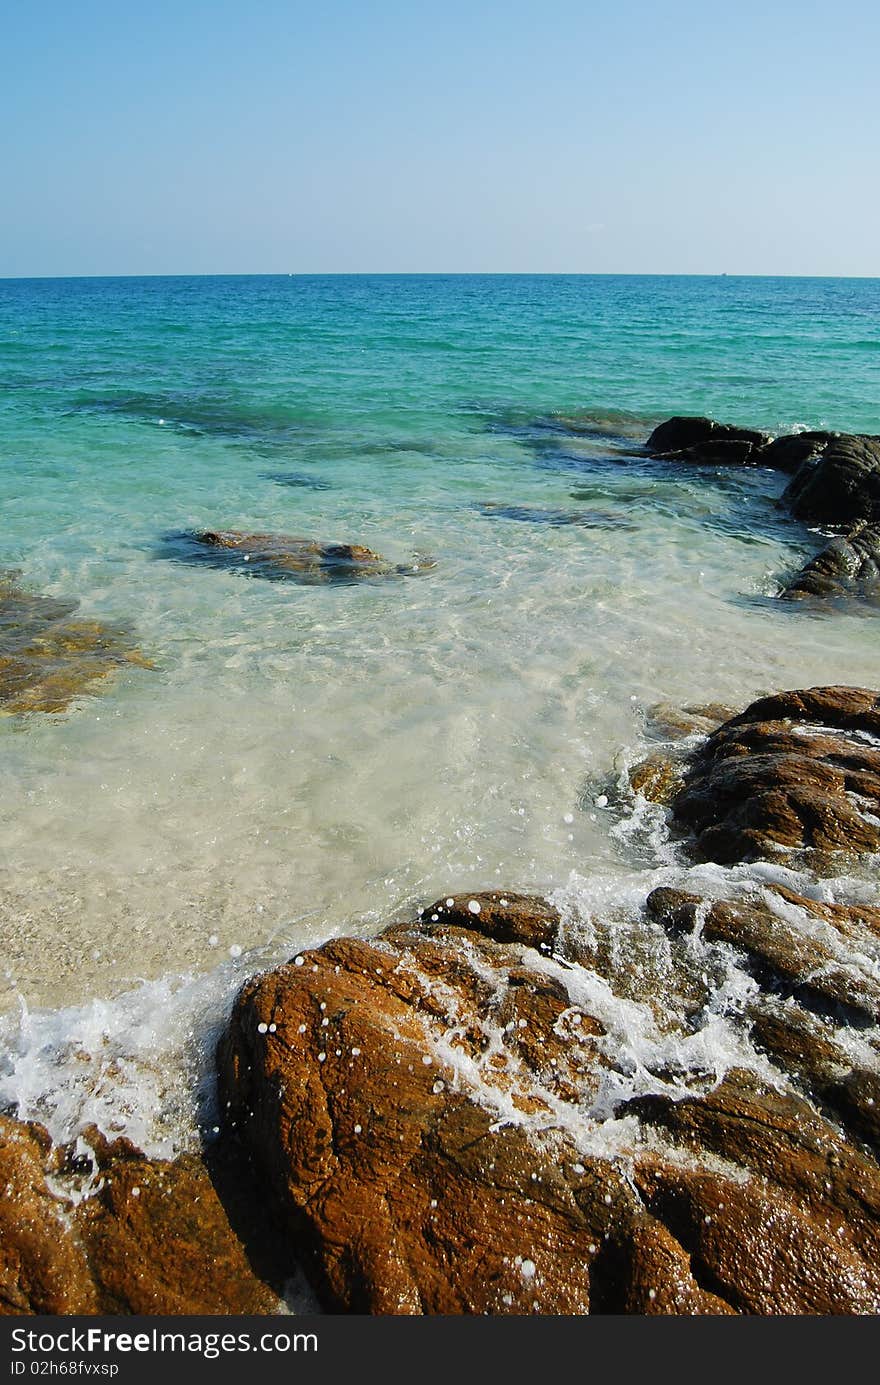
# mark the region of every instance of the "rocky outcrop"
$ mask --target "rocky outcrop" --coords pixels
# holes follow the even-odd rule
[[[427,570],[434,565],[432,560],[417,558],[410,564],[392,564],[368,548],[358,544],[326,543],[308,538],[282,534],[233,531],[202,531],[169,536],[163,549],[164,553],[175,561],[226,568],[240,568],[252,575],[272,579],[292,579],[304,583],[349,582],[370,578],[407,575]]]
[[[681,789],[671,803],[674,824],[692,835],[693,851],[699,858],[727,864],[769,857],[778,861],[793,853],[819,870],[840,853],[860,854],[880,851],[880,696],[868,690],[832,686],[782,694],[760,700],[716,730],[691,759]]]
[[[822,450],[801,465],[783,495],[782,502],[796,517],[810,523],[835,526],[850,525],[859,520],[871,519],[880,516],[880,438],[842,434],[832,436]]]
[[[756,464],[793,475],[805,464],[821,455],[824,450],[839,435],[825,431],[806,431],[801,433],[782,435],[765,443],[756,459]]]
[[[15,574],[0,574],[0,712],[10,714],[34,712],[57,713],[66,710],[77,696],[94,692],[97,684],[127,664],[150,668],[150,662],[137,650],[127,629],[92,620],[72,619],[78,602],[49,598],[29,592],[20,585]]]
[[[839,526],[880,517],[880,436],[813,431],[777,437],[700,417],[675,417],[656,427],[645,444],[650,455],[674,461],[711,465],[750,465],[775,469],[792,476],[780,503],[797,518],[816,524]]]
[[[465,928],[498,942],[522,943],[535,948],[548,947],[555,941],[561,921],[558,909],[543,898],[515,893],[476,892],[478,893],[446,897],[420,911],[418,916],[422,930],[429,931],[437,924],[442,931],[452,926]]]
[[[677,1100],[655,1095],[632,1103],[629,1109],[657,1131],[664,1130],[688,1161],[638,1169],[635,1181],[651,1214],[666,1221],[689,1251],[691,1265],[709,1281],[721,1299],[739,1312],[769,1314],[847,1312],[876,1314],[877,1272],[874,1267],[880,1224],[878,1164],[845,1139],[808,1102],[775,1090],[750,1074],[733,1071],[707,1096]],[[739,1169],[744,1176],[736,1178],[707,1166],[713,1153],[726,1169]]]
[[[148,1160],[124,1140],[109,1145],[91,1131],[91,1148],[81,1141],[75,1149],[55,1149],[42,1127],[0,1118],[0,1314],[198,1314],[269,1313],[278,1310],[278,1295],[254,1274],[200,1158],[185,1154],[174,1161]]]
[[[748,954],[750,969],[779,993],[794,996],[808,1009],[844,1013],[858,1025],[876,1024],[880,1014],[880,978],[875,961],[880,951],[880,909],[864,905],[852,906],[819,903],[779,884],[756,890],[741,899],[708,901],[674,889],[658,888],[646,900],[649,914],[671,929],[698,934],[707,941],[731,944]]]
[[[222,1101],[232,1130],[248,1147],[290,1236],[308,1245],[311,1275],[328,1307],[377,1313],[684,1313],[877,1312],[880,1308],[880,1165],[797,1090],[802,1070],[744,1068],[715,1073],[688,1052],[711,998],[713,964],[686,938],[698,900],[652,897],[650,917],[670,934],[677,978],[660,990],[649,957],[610,938],[579,945],[539,900],[500,895],[449,898],[422,911],[416,923],[395,925],[375,940],[337,939],[244,986],[219,1053]],[[522,927],[534,915],[546,918],[547,930]]]
[[[658,426],[651,434],[646,445],[651,455],[673,460],[703,465],[730,465],[757,464],[756,454],[769,440],[769,434],[728,424],[720,424],[708,418],[677,416]]]
[[[874,601],[880,599],[880,524],[863,522],[852,528],[846,535],[835,538],[786,585],[780,594],[783,599],[792,600],[854,597]]]

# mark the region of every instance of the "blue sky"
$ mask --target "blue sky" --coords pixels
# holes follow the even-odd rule
[[[875,1],[741,0],[496,3],[450,1],[429,6],[392,0],[274,0],[111,4],[101,0],[7,6],[0,64],[2,215],[0,219],[0,274],[426,271],[880,274],[880,105],[876,97],[880,10]]]

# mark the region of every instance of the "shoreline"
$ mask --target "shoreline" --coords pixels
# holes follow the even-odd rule
[[[450,894],[365,936],[334,934],[285,962],[283,942],[180,987],[154,981],[118,1001],[141,1009],[143,1050],[100,1059],[88,1090],[89,1019],[69,1055],[80,1072],[51,1115],[57,1138],[4,1117],[0,1150],[12,1171],[7,1194],[13,1217],[28,1181],[31,1219],[53,1240],[65,1205],[78,1227],[51,1251],[48,1279],[21,1260],[18,1311],[102,1312],[110,1302],[136,1312],[278,1311],[286,1282],[304,1269],[324,1309],[350,1312],[751,1313],[880,1311],[873,1245],[880,1247],[880,1129],[872,1112],[880,1094],[880,910],[875,876],[859,865],[880,855],[880,694],[845,686],[770,695],[745,709],[654,707],[647,719],[646,753],[591,789],[594,809],[612,814],[611,837],[629,834],[630,875],[592,876],[545,899],[493,889]],[[781,503],[832,537],[777,600],[824,604],[831,620],[840,602],[875,599],[874,517],[880,510],[880,439],[823,433],[769,437],[709,420],[676,418],[656,429],[645,449],[669,467],[778,466],[788,477]],[[252,576],[302,578],[303,551],[279,535],[221,535],[236,561],[253,562]],[[150,1084],[151,990],[185,1046],[203,1029],[170,1091]],[[149,1146],[151,1105],[201,1133],[194,1152],[147,1158],[130,1138],[138,1123]],[[335,581],[337,564],[367,563],[369,580],[392,575],[366,548],[308,551],[308,580]],[[124,1225],[144,1189],[153,1267],[132,1283]],[[231,1267],[207,1300],[189,1272],[204,1254]],[[67,621],[70,614],[9,588],[27,620]],[[183,1265],[168,1262],[168,1238],[186,1222],[192,1241]],[[249,1188],[269,1187],[273,1229],[260,1222]],[[52,1012],[33,1018],[52,1068]],[[31,1117],[39,1116],[47,1068],[35,1063]],[[785,1209],[777,1239],[767,1239],[768,1199]],[[253,1280],[242,1259],[240,1235],[264,1270]],[[93,1003],[92,1043],[113,1007]],[[762,1132],[755,1142],[733,1136],[743,1120]],[[136,1104],[118,1123],[126,1079]],[[804,1192],[833,1167],[816,1202]],[[189,1222],[195,1200],[212,1210]]]

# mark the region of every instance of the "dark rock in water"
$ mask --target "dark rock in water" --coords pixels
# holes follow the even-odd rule
[[[825,853],[866,853],[880,851],[880,695],[869,690],[834,687],[784,693],[757,701],[743,713],[722,725],[692,758],[681,789],[671,803],[674,822],[694,834],[694,851],[700,858],[727,864],[769,857],[776,861],[795,851],[820,869]]]
[[[710,419],[701,417],[675,417],[656,427],[648,439],[646,446],[650,454],[674,460],[711,465],[740,465],[754,462],[754,452],[770,440],[768,434],[727,424],[720,424]]]
[[[723,439],[709,439],[706,443],[697,444],[690,448],[657,454],[665,460],[689,463],[702,466],[740,466],[748,464],[754,465],[757,452],[756,446],[747,440]]]
[[[53,1148],[43,1128],[0,1117],[0,1314],[193,1314],[270,1313],[278,1310],[278,1294],[254,1276],[199,1157],[185,1154],[173,1162],[147,1159],[124,1140],[108,1145],[93,1133],[96,1161],[91,1194],[78,1201],[63,1196],[66,1151]]]
[[[783,599],[854,597],[872,600],[880,600],[880,524],[860,523],[843,536],[835,538],[790,581],[780,594]]]
[[[278,580],[291,579],[304,583],[351,582],[367,578],[408,575],[427,570],[435,565],[432,560],[419,558],[409,565],[393,565],[365,546],[349,544],[324,543],[308,538],[281,534],[228,531],[204,531],[169,536],[162,553],[179,562],[227,568],[239,568],[254,576]]]
[[[93,620],[71,620],[77,601],[62,601],[33,594],[21,588],[14,574],[0,574],[0,712],[19,714],[34,712],[62,713],[78,695],[95,691],[95,685],[126,664],[148,668],[152,665],[134,646],[129,630]]]
[[[781,502],[798,518],[813,523],[832,525],[851,525],[856,521],[880,517],[880,438],[842,434],[831,436],[823,448],[802,463],[783,494]]]
[[[795,474],[802,464],[818,456],[838,435],[833,433],[817,431],[779,436],[766,443],[760,450],[756,458],[756,464],[791,474]]]
[[[285,486],[320,491],[331,489],[331,483],[307,473],[289,471],[287,472],[270,472],[264,474],[266,479]]]
[[[669,1090],[664,1080],[647,1096],[621,1097],[614,1114],[630,1117],[631,1143],[625,1152],[603,1137],[600,1092],[620,1059],[609,1023],[613,984],[638,963],[631,955],[605,986],[556,953],[566,942],[555,935],[553,961],[525,944],[494,939],[521,936],[521,917],[541,902],[499,893],[489,936],[468,926],[467,896],[450,896],[449,923],[396,925],[374,940],[338,939],[244,985],[219,1051],[221,1104],[265,1180],[265,1195],[292,1238],[307,1239],[313,1279],[329,1308],[380,1313],[876,1313],[880,1307],[880,1165],[790,1087],[804,1075],[780,1072],[777,1091],[751,1071],[732,1069],[697,1090]],[[862,1071],[853,1100],[869,1112],[871,1074]],[[503,923],[504,898],[519,918]],[[676,902],[653,901],[656,915]]]
[[[880,513],[880,438],[818,431],[775,437],[759,431],[719,423],[707,418],[675,417],[658,426],[650,436],[645,447],[654,456],[673,461],[716,466],[754,466],[774,469],[793,476],[781,502],[797,517],[815,523],[842,524]]]
[[[572,526],[588,528],[614,529],[632,531],[638,527],[631,520],[610,511],[592,510],[569,510],[558,508],[522,505],[486,501],[476,503],[474,507],[489,518],[511,520],[557,527]]]

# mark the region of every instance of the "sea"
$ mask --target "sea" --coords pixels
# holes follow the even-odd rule
[[[142,656],[59,712],[0,715],[0,1105],[45,1121],[56,1138],[72,1138],[91,1120],[160,1154],[188,1146],[213,1128],[212,1049],[244,978],[334,934],[370,934],[443,894],[494,888],[552,893],[584,917],[635,911],[653,884],[689,876],[661,810],[614,792],[646,747],[652,706],[719,703],[738,709],[765,692],[833,682],[880,687],[877,613],[866,607],[825,611],[775,601],[781,582],[824,542],[777,507],[786,478],[767,470],[693,467],[648,459],[642,445],[657,421],[685,412],[782,433],[817,428],[880,433],[880,279],[504,275],[310,276],[260,276],[0,280],[0,567],[33,594],[78,603],[76,618],[128,629]],[[393,571],[350,583],[268,579],[255,569],[188,560],[180,535],[208,529],[292,535],[328,544],[364,544],[387,559]]]

